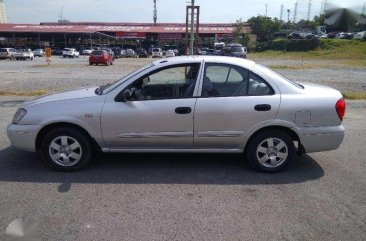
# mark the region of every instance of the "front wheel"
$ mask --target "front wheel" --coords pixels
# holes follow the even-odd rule
[[[60,171],[74,171],[80,169],[89,163],[91,159],[92,155],[92,145],[89,138],[83,133],[75,129],[67,128],[58,128],[51,131],[46,135],[41,144],[41,147],[39,151],[40,156],[44,164],[47,166]]]
[[[249,144],[247,149],[246,156],[251,166],[258,170],[266,172],[276,172],[281,170],[287,166],[291,162],[295,155],[295,149],[293,141],[289,136],[289,135],[282,131],[273,130],[260,133],[253,138]]]

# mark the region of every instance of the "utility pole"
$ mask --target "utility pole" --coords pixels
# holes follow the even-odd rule
[[[191,0],[191,22],[190,39],[190,55],[193,55],[194,53],[193,44],[194,46],[194,11],[195,13],[194,8],[195,10],[194,4],[194,0]]]
[[[268,3],[266,3],[265,14],[266,18],[268,15]]]
[[[287,9],[288,18],[288,22],[290,22],[290,9]]]
[[[365,7],[366,3],[365,1],[364,3],[362,13],[363,17],[365,14],[365,9],[366,5]]]
[[[156,25],[157,21],[157,13],[156,0],[153,0],[154,3],[153,16],[154,25]]]
[[[309,0],[308,7],[307,19],[309,22],[310,18],[311,10],[311,4],[312,6],[311,0]]]
[[[298,4],[297,1],[295,2],[294,11],[293,21],[296,25],[297,10],[297,8]]]
[[[282,21],[283,17],[283,6],[284,8],[283,4],[281,4],[280,15],[280,21]]]

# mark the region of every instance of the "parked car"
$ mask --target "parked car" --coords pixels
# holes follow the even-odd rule
[[[99,50],[104,50],[108,52],[112,57],[112,58],[114,62],[115,56],[114,51],[110,48],[102,48]]]
[[[238,57],[242,58],[246,58],[247,54],[247,49],[240,44],[228,44],[224,49],[224,55],[227,56]]]
[[[333,150],[339,147],[342,142],[345,130],[342,124],[346,106],[341,93],[333,88],[309,83],[296,83],[255,62],[237,58],[212,56],[185,56],[156,61],[144,66],[114,83],[48,95],[24,102],[16,112],[11,124],[7,128],[7,134],[13,147],[26,151],[37,152],[42,160],[47,166],[64,171],[72,171],[82,168],[90,162],[95,149],[105,152],[147,152],[244,153],[246,158],[254,168],[268,172],[279,171],[288,165],[294,158],[296,154]]]
[[[114,55],[114,57],[118,59],[118,58],[122,58],[122,49],[118,47],[114,47],[110,49],[113,51]]]
[[[34,57],[43,57],[45,53],[43,49],[37,49],[33,50]]]
[[[51,48],[51,54],[54,55],[62,55],[62,49],[58,48]]]
[[[108,51],[104,50],[96,50],[92,52],[89,57],[89,64],[91,65],[96,64],[96,65],[100,64],[109,65],[113,65],[113,57]]]
[[[144,49],[140,48],[142,49],[139,49],[137,50],[137,54],[139,58],[148,58],[149,56],[148,57],[148,52]]]
[[[12,48],[0,48],[0,59],[15,59],[16,49]]]
[[[175,54],[173,50],[167,50],[165,54],[165,55],[167,58],[170,57],[175,57]]]
[[[121,51],[121,56],[122,58],[126,58],[126,51],[127,50],[123,49]]]
[[[161,48],[152,48],[152,58],[157,58],[155,57],[162,58],[163,56],[163,52]]]
[[[79,58],[80,53],[74,48],[65,48],[62,53],[63,58],[67,58],[65,57],[72,58]]]
[[[353,39],[366,39],[366,31],[361,31],[363,32],[358,32],[354,34]]]
[[[32,60],[34,59],[34,55],[31,49],[21,49],[17,50],[17,51],[14,56],[15,56],[16,60],[28,60],[26,59]]]
[[[215,49],[209,49],[206,51],[206,55],[212,55],[210,56],[215,55],[217,55],[215,53]]]
[[[207,47],[203,47],[199,50],[199,54],[202,55],[206,55],[207,53],[208,48]]]
[[[83,48],[82,55],[90,55],[93,51],[93,49],[91,48],[85,48],[84,50]]]
[[[126,52],[126,57],[129,58],[136,58],[137,56],[136,52],[132,49],[127,49]]]

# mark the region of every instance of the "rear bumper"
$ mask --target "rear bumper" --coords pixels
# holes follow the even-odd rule
[[[341,124],[340,126],[322,127],[309,127],[301,128],[299,137],[302,144],[304,148],[306,153],[318,152],[323,151],[327,151],[337,149],[341,144],[344,138],[345,129]]]
[[[35,145],[37,134],[39,129],[39,125],[23,125],[9,124],[7,128],[7,135],[11,142],[11,145],[16,148],[20,150],[32,152],[36,151]]]

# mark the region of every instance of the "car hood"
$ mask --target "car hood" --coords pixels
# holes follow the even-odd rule
[[[95,91],[97,87],[97,86],[93,87],[92,87],[61,92],[53,94],[45,95],[38,98],[34,99],[24,102],[23,106],[26,106],[35,105],[53,102],[69,100],[76,99],[88,98],[96,96]]]

